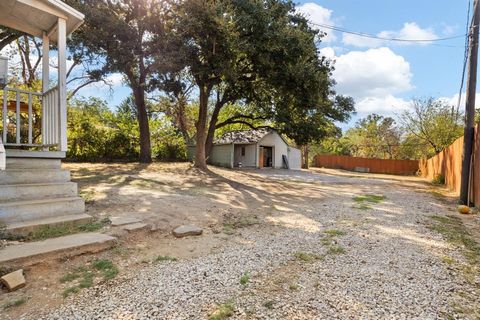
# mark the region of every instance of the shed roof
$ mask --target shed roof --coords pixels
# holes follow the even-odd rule
[[[261,139],[274,130],[265,128],[253,130],[234,131],[228,132],[223,135],[215,141],[215,144],[229,144],[233,143],[238,144],[247,144],[256,143],[260,141]]]
[[[0,25],[8,27],[37,37],[41,37],[44,31],[47,32],[53,31],[57,23],[58,18],[62,18],[66,20],[66,31],[68,36],[83,23],[84,15],[66,4],[62,1],[58,0],[0,0]],[[56,42],[56,32],[52,32],[50,39]]]

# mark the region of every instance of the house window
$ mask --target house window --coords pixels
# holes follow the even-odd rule
[[[245,156],[245,147],[241,147],[241,156]]]

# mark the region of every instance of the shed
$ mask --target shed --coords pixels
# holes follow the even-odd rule
[[[295,170],[301,170],[301,153],[299,149],[289,145],[285,138],[275,130],[271,129],[259,129],[253,130],[234,131],[228,132],[215,141],[209,159],[210,164],[231,168],[237,167],[264,168],[285,168]],[[192,161],[195,153],[195,146],[189,146],[188,151],[188,157]]]

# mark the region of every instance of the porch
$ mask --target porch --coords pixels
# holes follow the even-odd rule
[[[5,169],[6,162],[4,157],[49,158],[64,158],[67,148],[67,102],[66,81],[67,72],[66,59],[67,49],[66,45],[67,37],[82,24],[84,15],[59,0],[7,0],[0,2],[0,25],[37,37],[42,39],[42,54],[41,91],[36,91],[9,86],[8,67],[8,59],[0,58],[1,135],[0,140],[0,164],[0,169]],[[51,66],[54,61],[57,69],[55,80],[51,78]],[[50,56],[50,49],[52,45],[56,45],[57,56]]]

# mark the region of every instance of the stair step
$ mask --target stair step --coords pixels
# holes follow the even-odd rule
[[[6,166],[7,170],[12,169],[61,169],[61,159],[52,159],[30,158],[6,158]]]
[[[117,238],[108,235],[97,233],[83,233],[54,238],[36,242],[25,243],[17,245],[12,245],[0,250],[0,265],[5,265],[14,266],[21,265],[23,266],[35,264],[43,260],[61,257],[69,257],[91,252],[96,252],[107,249],[115,245]]]
[[[9,223],[27,221],[58,216],[80,214],[84,213],[85,209],[84,199],[78,197],[62,197],[64,198],[41,199],[36,200],[16,201],[6,202],[0,203],[0,221],[7,224]]]
[[[70,173],[68,170],[50,169],[8,169],[4,171],[0,171],[0,185],[23,184],[41,183],[50,182],[66,182],[70,181]]]
[[[55,226],[67,225],[69,226],[85,224],[91,222],[93,219],[91,215],[85,214],[76,214],[74,215],[58,216],[54,217],[41,219],[33,220],[22,222],[18,222],[7,224],[5,230],[8,234],[21,235],[27,235],[32,232],[46,226],[54,227]]]
[[[77,195],[77,184],[72,182],[58,182],[56,183],[42,183],[22,184],[0,185],[0,202],[5,201],[33,199],[40,199],[48,197],[72,197]]]

